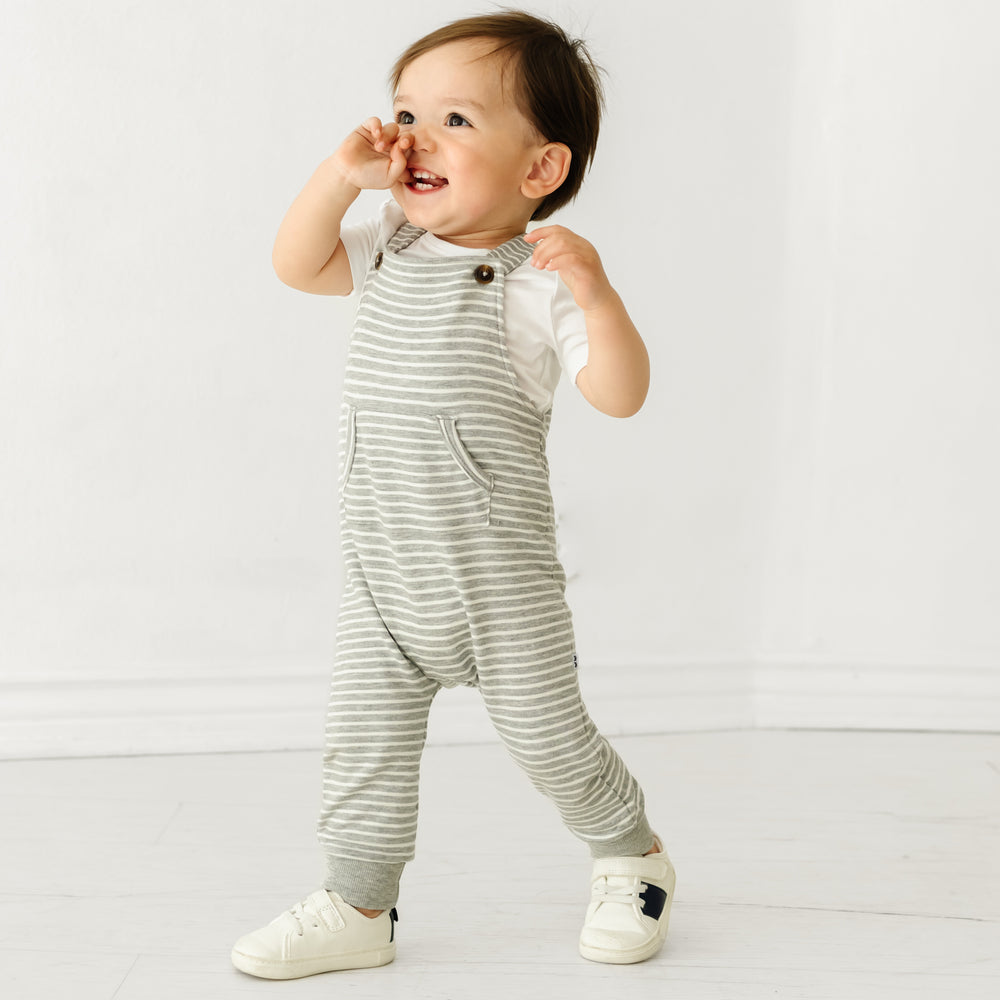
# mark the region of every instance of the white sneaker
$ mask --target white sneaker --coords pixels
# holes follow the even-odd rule
[[[237,940],[232,953],[232,960],[237,969],[260,978],[281,980],[298,978],[325,972],[376,967],[390,963],[395,957],[394,925],[398,918],[394,908],[374,918],[368,918],[349,905],[336,893],[319,890],[262,928]]]
[[[661,848],[660,852],[641,857],[623,857],[598,860],[594,863],[592,877],[592,897],[580,939],[580,954],[591,961],[616,964],[629,964],[643,961],[658,953],[665,940],[675,884],[675,872],[666,852]]]

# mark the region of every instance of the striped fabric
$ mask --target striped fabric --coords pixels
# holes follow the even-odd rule
[[[422,233],[407,223],[373,259],[361,298],[348,361],[342,423],[341,517],[346,571],[327,724],[320,839],[328,858],[328,885],[357,905],[385,908],[394,905],[399,873],[414,853],[419,765],[431,702],[441,686],[477,685],[500,738],[536,787],[553,800],[568,827],[599,856],[643,852],[651,841],[640,788],[588,717],[579,695],[571,617],[564,595],[565,577],[557,557],[545,445],[549,420],[519,390],[506,352],[503,329],[504,275],[525,262],[533,249],[520,237],[480,257],[420,258],[398,253]]]

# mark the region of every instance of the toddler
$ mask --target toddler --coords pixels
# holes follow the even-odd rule
[[[646,349],[591,244],[562,226],[546,225],[524,235],[529,220],[543,220],[574,197],[595,151],[602,100],[599,76],[583,45],[534,15],[507,11],[457,21],[416,42],[398,59],[392,74],[393,120],[368,119],[320,166],[282,220],[272,257],[280,280],[303,291],[334,296],[361,292],[345,377],[341,430],[340,506],[346,571],[327,723],[320,839],[327,861],[325,886],[234,946],[236,968],[262,978],[289,979],[323,972],[385,965],[395,957],[395,908],[403,865],[414,857],[419,766],[432,699],[441,687],[476,686],[502,741],[536,787],[553,801],[569,830],[588,845],[595,863],[579,952],[592,961],[626,964],[646,960],[662,948],[675,879],[668,856],[646,820],[642,790],[590,719],[579,695],[573,632],[556,545],[545,445],[554,388],[564,369],[591,405],[612,416],[632,416],[644,403],[649,375]],[[344,214],[363,189],[389,190],[394,199],[366,224],[342,229]]]

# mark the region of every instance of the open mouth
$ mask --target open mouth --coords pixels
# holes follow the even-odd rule
[[[448,185],[447,179],[425,170],[411,170],[411,181],[406,185],[413,190],[422,192],[440,189]]]

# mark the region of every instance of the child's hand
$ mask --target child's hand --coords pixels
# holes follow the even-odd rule
[[[649,385],[649,361],[646,349],[620,298],[608,279],[598,254],[592,245],[564,227],[550,226],[535,230],[524,237],[527,242],[537,244],[531,259],[534,267],[556,271],[569,288],[577,304],[584,312],[588,342],[588,362],[577,376],[576,384],[586,399],[600,411],[616,417],[630,417],[642,407]]]
[[[532,231],[523,238],[529,243],[538,243],[531,258],[532,267],[556,271],[571,291],[578,306],[585,312],[600,308],[614,301],[616,295],[608,279],[599,256],[593,245],[571,231],[561,226],[547,226]]]
[[[402,132],[395,122],[382,123],[378,117],[368,119],[348,136],[332,158],[347,183],[361,189],[386,190],[401,180],[407,180],[407,154],[413,143],[412,134]]]

